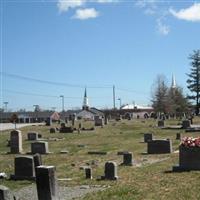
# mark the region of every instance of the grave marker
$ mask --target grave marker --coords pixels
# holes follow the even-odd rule
[[[37,188],[38,200],[59,200],[58,193],[56,175],[56,168],[53,166],[40,166],[36,167],[36,182]]]
[[[17,154],[23,153],[22,152],[22,135],[20,130],[14,130],[10,132],[10,151],[11,149],[10,153]]]

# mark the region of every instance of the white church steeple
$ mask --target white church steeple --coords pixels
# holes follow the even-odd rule
[[[172,83],[171,88],[174,89],[176,88],[176,81],[174,73],[172,76]]]
[[[82,109],[84,110],[88,110],[89,108],[88,100],[87,93],[87,89],[85,88],[84,98],[83,101],[83,105]]]

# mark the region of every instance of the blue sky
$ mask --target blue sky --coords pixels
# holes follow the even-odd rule
[[[116,85],[116,98],[121,98],[123,103],[130,103],[134,101],[138,104],[146,105],[150,103],[152,85],[157,75],[162,74],[166,75],[170,84],[172,73],[176,76],[177,83],[184,88],[186,94],[186,74],[190,69],[188,57],[194,50],[200,48],[200,1],[167,1],[169,2],[151,0],[129,1],[98,0],[94,1],[82,0],[61,0],[55,1],[37,0],[33,1],[17,0],[2,0],[1,5],[1,73],[1,104],[7,100],[9,108],[15,110],[20,108],[33,109],[33,105],[37,104],[46,110],[56,106],[57,111],[61,109],[61,95],[65,95],[65,109],[76,107],[81,107],[84,90],[84,86],[88,86],[89,105],[101,108],[106,107],[112,107],[112,85]],[[28,77],[39,80],[70,84],[75,87],[58,84],[51,84],[25,79],[19,76]]]

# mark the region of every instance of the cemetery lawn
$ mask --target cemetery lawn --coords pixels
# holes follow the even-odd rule
[[[79,135],[78,132],[66,134],[59,133],[51,134],[49,132],[50,127],[46,126],[33,126],[21,128],[23,139],[23,149],[25,153],[30,151],[30,141],[26,141],[28,131],[35,131],[42,134],[43,138],[49,142],[49,151],[53,153],[46,155],[42,155],[43,165],[55,165],[57,170],[57,179],[70,178],[73,180],[58,181],[59,185],[67,186],[86,185],[95,185],[110,186],[109,188],[99,192],[87,194],[84,198],[86,200],[103,200],[112,199],[121,200],[160,199],[164,200],[175,199],[181,200],[196,199],[200,199],[200,171],[196,171],[177,173],[171,172],[173,166],[178,164],[178,153],[153,155],[141,154],[147,151],[147,145],[143,142],[143,133],[153,132],[155,139],[163,139],[168,138],[172,139],[173,145],[173,150],[177,152],[180,141],[176,140],[176,133],[182,133],[182,136],[198,136],[200,133],[187,133],[183,130],[169,130],[156,128],[156,120],[149,119],[145,121],[141,120],[134,120],[130,121],[124,120],[120,122],[111,121],[105,128],[97,127],[95,131],[82,131]],[[122,161],[122,156],[117,155],[117,151],[128,151],[133,152],[134,162],[137,164],[131,167],[125,166],[119,166],[118,171],[119,181],[96,181],[97,177],[104,175],[104,165],[106,161],[115,161],[119,165]],[[2,131],[0,134],[0,172],[4,172],[8,174],[14,174],[14,155],[6,153],[11,150],[6,146],[10,131]],[[8,187],[12,190],[17,190],[35,182],[29,181],[15,181],[0,179],[0,185],[4,185]],[[84,171],[79,169],[80,166],[84,166],[92,163],[96,165],[91,165],[93,172],[94,180],[86,180]],[[87,151],[107,151],[108,155],[89,155]],[[168,120],[166,125],[179,123],[178,121]],[[49,137],[54,138],[65,138],[58,141],[48,140]],[[69,154],[60,154],[60,150],[68,150]],[[200,123],[200,118],[195,118],[194,123]],[[87,123],[84,126],[90,127],[91,125]],[[53,124],[53,126],[58,127],[58,124]],[[80,147],[77,145],[86,145]]]

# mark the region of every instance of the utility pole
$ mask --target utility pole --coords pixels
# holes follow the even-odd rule
[[[64,95],[60,95],[60,96],[62,99],[62,110],[64,113]]]
[[[113,107],[115,110],[115,85],[113,85]]]

